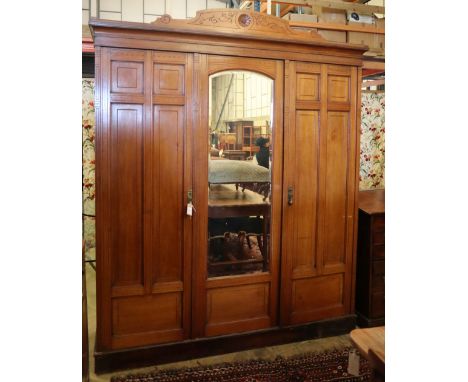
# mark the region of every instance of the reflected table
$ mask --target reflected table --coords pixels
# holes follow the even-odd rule
[[[232,185],[218,185],[210,185],[208,201],[208,217],[216,219],[255,216],[263,216],[262,240],[263,244],[262,246],[263,266],[265,272],[267,269],[268,255],[267,240],[267,231],[269,223],[271,205],[268,200],[264,200],[263,196],[257,193],[247,189],[243,191],[238,190]]]

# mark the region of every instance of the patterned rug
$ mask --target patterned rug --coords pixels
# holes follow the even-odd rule
[[[262,360],[252,360],[191,368],[164,370],[146,374],[141,374],[113,377],[111,382],[291,382],[330,382],[334,381],[347,382],[370,381],[371,368],[364,358],[360,356],[359,376],[354,376],[347,373],[349,352],[353,348],[347,348],[319,354],[306,354],[289,358],[277,357],[274,361]]]

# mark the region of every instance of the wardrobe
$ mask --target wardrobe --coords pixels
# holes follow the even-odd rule
[[[360,92],[362,57],[366,46],[328,42],[316,33],[293,30],[285,20],[257,12],[231,9],[199,11],[194,19],[176,20],[166,15],[149,24],[90,19],[95,44],[97,310],[96,372],[139,366],[349,332],[355,325],[354,304],[359,158]],[[263,194],[242,179],[219,185],[211,169],[234,165],[249,167],[246,161],[210,157],[210,99],[214,78],[221,73],[241,73],[255,73],[271,83],[271,119],[265,124],[272,132],[267,137],[271,164],[268,169],[260,168],[269,178],[253,185],[267,185]],[[217,237],[225,241],[230,238],[213,235],[219,221],[226,225],[241,221],[257,224],[257,232],[246,239],[243,233],[231,234],[235,240],[248,240],[249,249],[256,244],[256,255],[242,260],[220,261],[211,253]]]

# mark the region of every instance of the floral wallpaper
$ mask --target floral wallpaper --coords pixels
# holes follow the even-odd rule
[[[360,181],[359,186],[360,190],[365,190],[385,188],[385,93],[362,93],[361,104],[361,138],[360,161]]]
[[[83,232],[85,243],[85,255],[87,259],[95,259],[95,148],[94,144],[95,136],[94,88],[94,79],[82,79],[82,162],[83,184],[82,188],[83,204]]]
[[[361,103],[361,121],[360,180],[359,189],[365,190],[385,187],[385,93],[363,93]],[[94,79],[82,79],[82,125],[83,165],[83,211],[85,252],[87,259],[95,259],[95,148],[94,144],[95,136],[94,97]]]

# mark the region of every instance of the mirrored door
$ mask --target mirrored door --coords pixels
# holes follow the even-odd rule
[[[273,131],[273,99],[274,81],[265,75],[250,71],[224,71],[209,75],[209,107],[208,134],[207,138],[209,146],[208,161],[208,217],[207,238],[208,242],[207,261],[208,278],[268,272],[270,267],[270,249],[271,187],[271,170],[273,159],[272,135]]]
[[[200,56],[200,128],[195,137],[195,177],[194,192],[196,212],[194,218],[196,242],[194,250],[194,260],[197,271],[194,277],[194,316],[193,331],[194,337],[218,335],[265,328],[276,325],[276,315],[278,278],[279,232],[281,203],[283,62],[279,61],[217,56]]]

